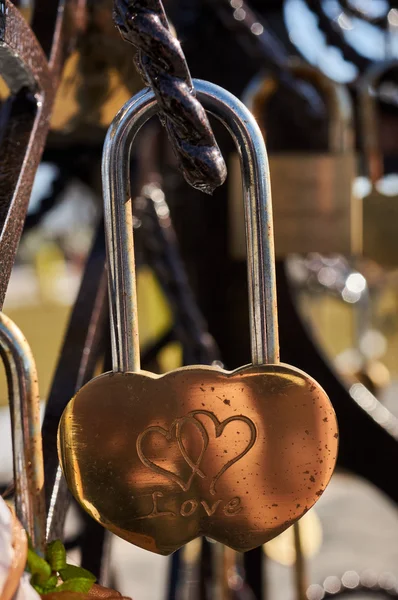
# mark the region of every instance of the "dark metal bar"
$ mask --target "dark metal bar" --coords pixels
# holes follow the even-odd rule
[[[244,554],[244,560],[245,580],[253,593],[256,600],[264,600],[266,597],[265,591],[264,568],[264,554],[261,546]]]
[[[47,529],[47,536],[49,540],[63,537],[64,521],[69,500],[69,494],[58,464],[57,449],[57,433],[59,420],[67,404],[81,386],[93,377],[96,365],[103,352],[104,333],[107,321],[107,285],[105,269],[105,246],[103,228],[101,223],[88,260],[77,299],[69,323],[61,351],[46,409],[43,426],[43,442],[46,483],[46,499],[48,508]]]
[[[143,187],[141,194],[134,202],[133,212],[135,217],[141,221],[141,227],[137,229],[136,236],[141,240],[147,261],[153,269],[171,306],[173,312],[175,337],[181,342],[184,350],[184,364],[210,364],[214,361],[219,359],[219,353],[213,338],[209,333],[204,319],[198,307],[193,293],[179,252],[177,239],[172,223],[169,210],[164,193],[158,184],[149,184]]]

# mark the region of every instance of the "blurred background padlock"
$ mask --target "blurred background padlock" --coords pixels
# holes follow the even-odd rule
[[[280,257],[293,253],[305,254],[311,252],[327,254],[336,253],[347,255],[357,254],[361,248],[361,204],[354,195],[353,185],[356,173],[352,101],[347,89],[329,79],[315,68],[292,61],[291,72],[297,80],[309,83],[324,105],[326,115],[312,122],[318,130],[315,136],[307,135],[298,128],[294,131],[292,122],[287,138],[283,132],[290,113],[279,113],[271,110],[278,102],[278,81],[271,76],[260,75],[249,85],[243,97],[259,123],[267,143],[274,203],[274,218],[276,230],[276,254]],[[240,203],[238,197],[231,207],[234,244],[239,244],[238,229],[241,220],[239,210]],[[234,180],[230,185],[239,190]],[[237,178],[235,166],[232,173]],[[312,123],[308,119],[309,130]]]
[[[387,82],[398,72],[398,61],[388,61],[371,67],[363,76],[360,82],[359,93],[359,118],[365,166],[365,173],[368,179],[370,189],[363,199],[363,250],[364,256],[375,261],[380,265],[389,269],[398,268],[398,244],[395,225],[398,217],[398,173],[385,173],[385,160],[392,159],[394,155],[386,156],[383,152],[381,137],[381,130],[383,126],[379,111],[379,100],[383,93],[388,94],[389,87]]]

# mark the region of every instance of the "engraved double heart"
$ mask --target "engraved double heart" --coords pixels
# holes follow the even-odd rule
[[[212,495],[216,494],[216,484],[222,475],[231,467],[248,453],[255,443],[257,437],[257,433],[255,425],[249,418],[242,415],[238,416],[232,416],[221,422],[217,418],[212,412],[202,410],[189,412],[186,416],[176,419],[171,425],[168,430],[159,426],[151,426],[144,430],[137,438],[136,446],[138,455],[142,463],[154,472],[164,476],[175,483],[185,492],[189,490],[193,480],[196,475],[202,479],[206,477],[200,467],[209,443],[209,435],[206,429],[200,420],[195,417],[198,415],[203,415],[209,417],[215,426],[215,437],[218,438],[222,435],[227,425],[233,422],[239,422],[244,423],[249,427],[250,433],[250,439],[244,450],[228,461],[225,464],[211,480],[210,491]],[[187,481],[185,480],[176,473],[160,466],[147,457],[143,450],[143,443],[147,436],[154,433],[160,434],[169,442],[173,440],[173,433],[182,457],[191,469],[191,473]],[[184,443],[183,436],[183,427],[189,423],[194,426],[202,438],[203,444],[199,456],[195,459],[190,456]]]

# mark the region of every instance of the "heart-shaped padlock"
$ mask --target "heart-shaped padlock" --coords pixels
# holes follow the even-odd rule
[[[271,197],[266,149],[256,121],[240,101],[218,86],[195,80],[196,93],[207,110],[225,124],[234,138],[241,158],[246,214],[252,357],[252,364],[232,372],[215,367],[185,367],[161,376],[140,370],[131,201],[127,201],[129,148],[137,131],[157,111],[153,92],[144,90],[125,105],[111,126],[105,143],[103,166],[113,357],[113,372],[99,376],[81,389],[69,404],[62,417],[59,430],[59,457],[69,487],[82,506],[100,523],[121,537],[137,545],[161,554],[169,554],[199,535],[205,535],[240,551],[249,550],[275,537],[302,516],[322,494],[333,472],[337,454],[338,438],[335,414],[326,394],[312,378],[296,368],[279,363]]]

